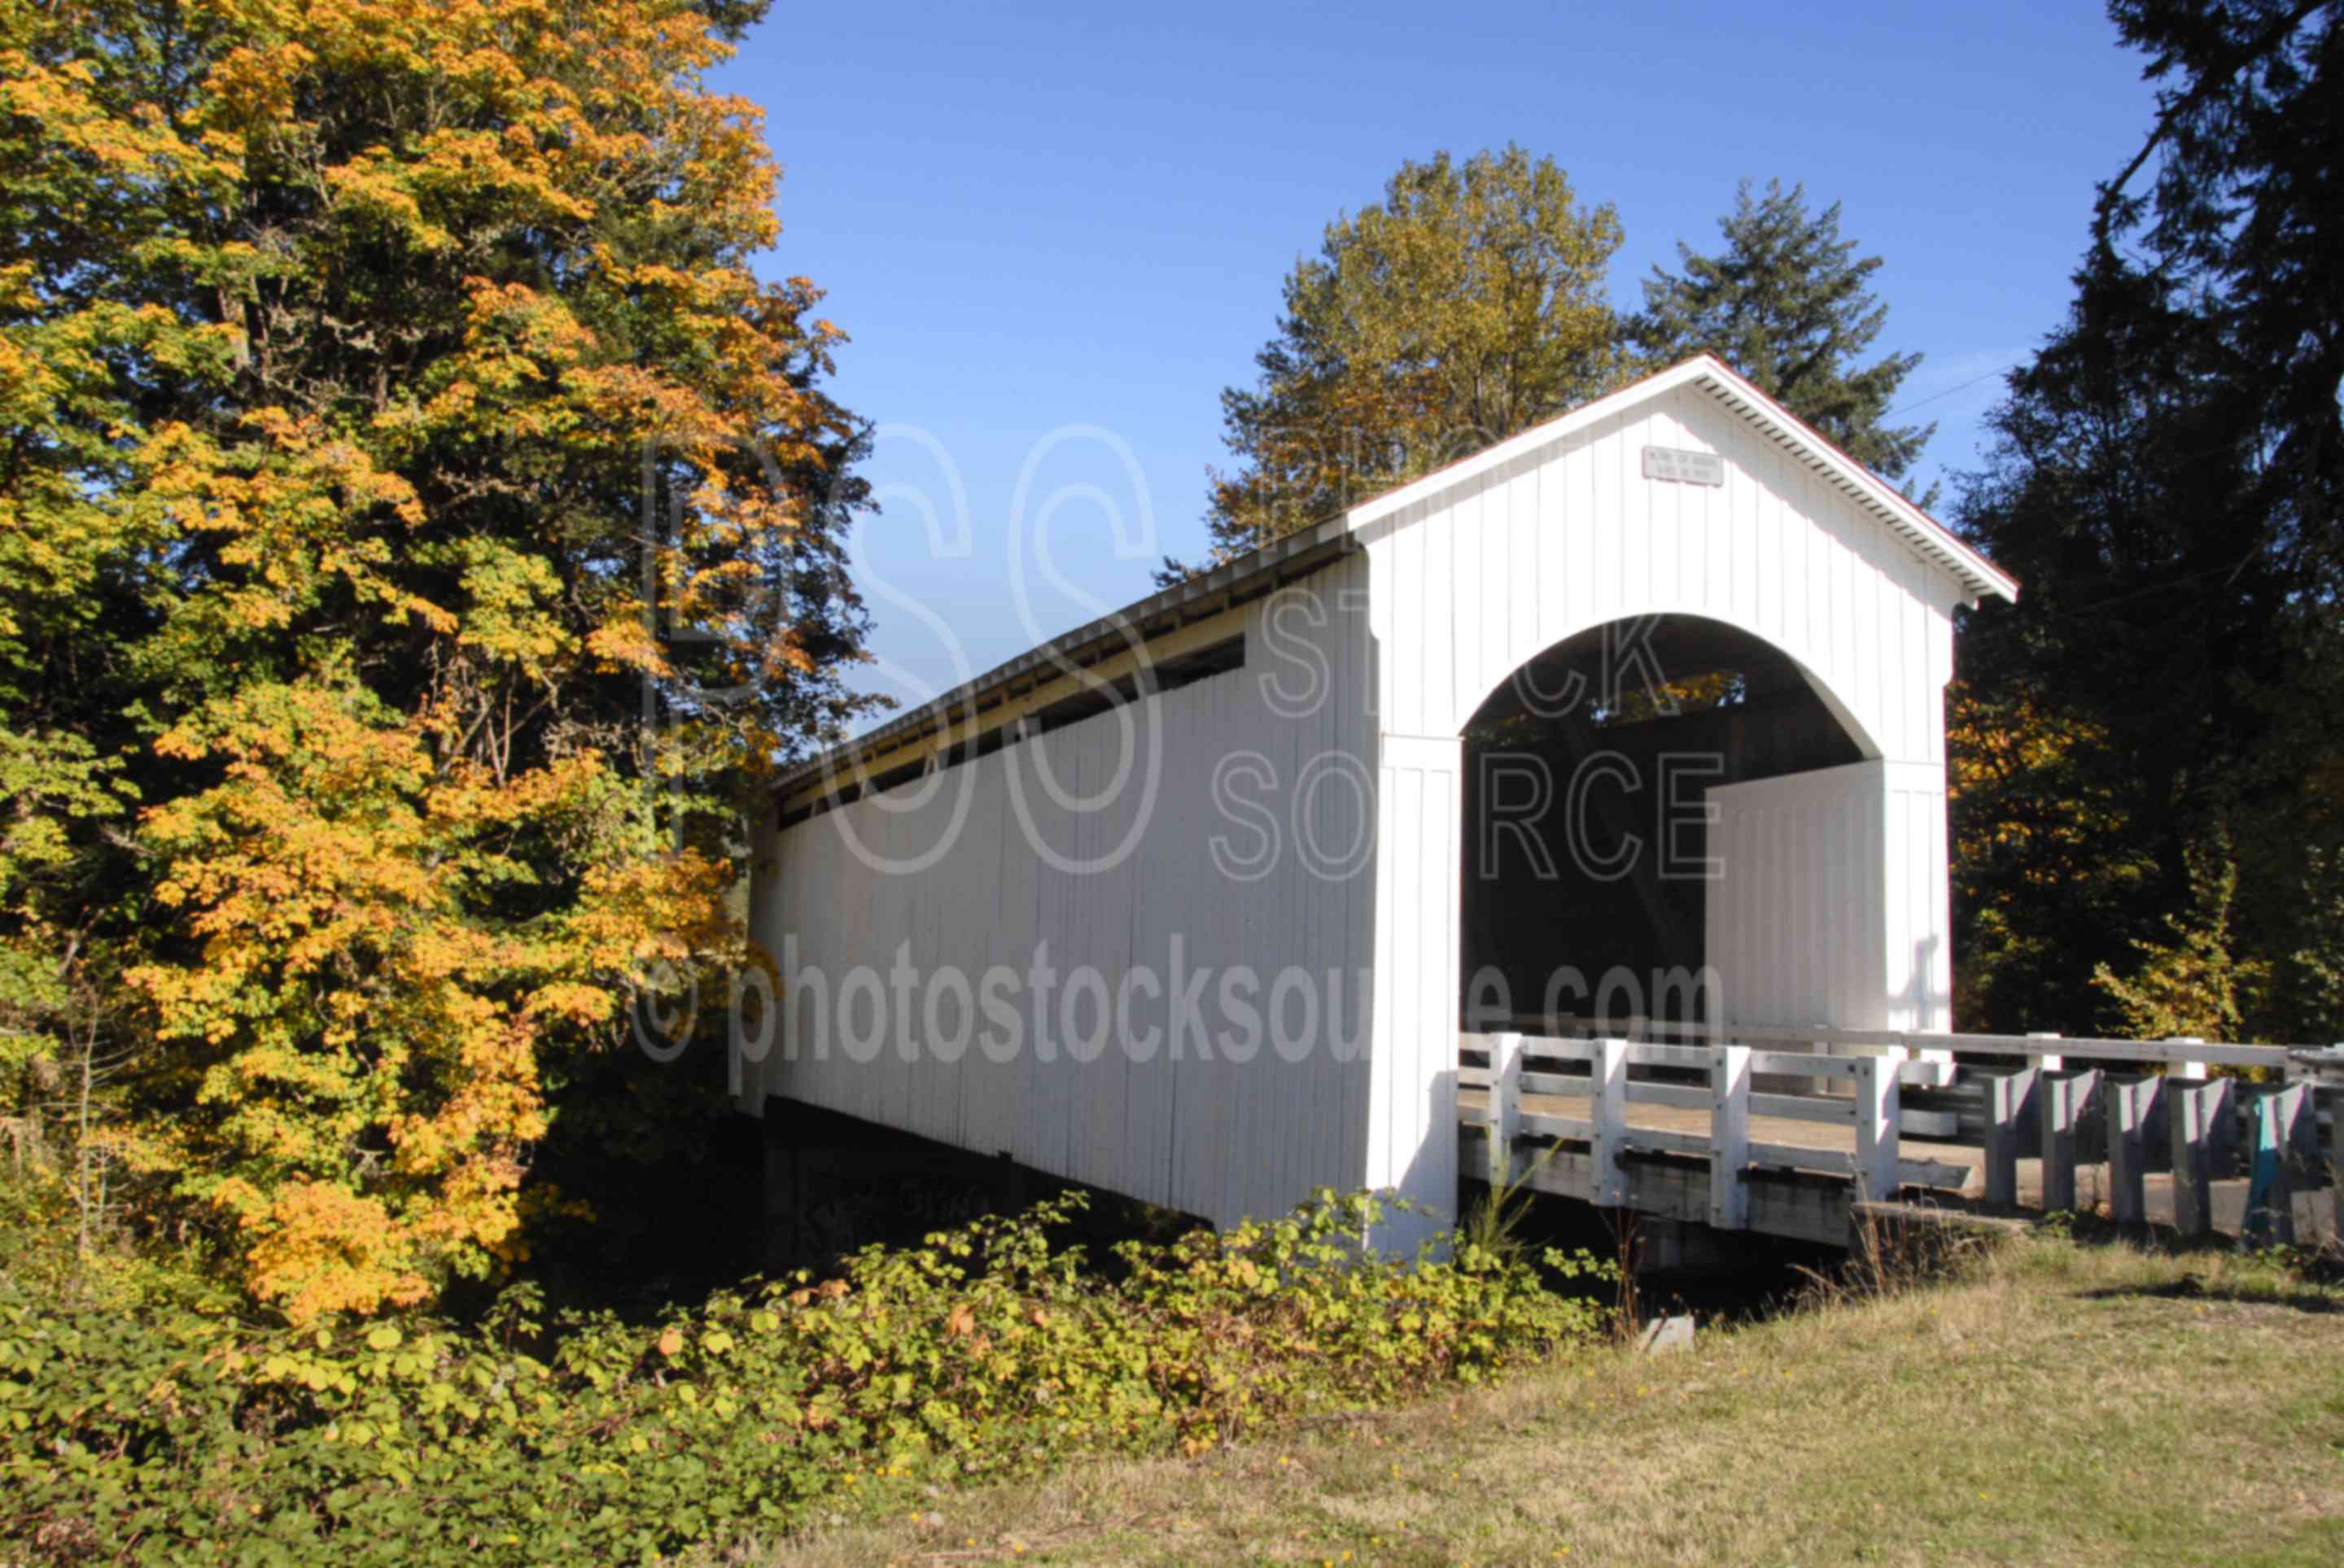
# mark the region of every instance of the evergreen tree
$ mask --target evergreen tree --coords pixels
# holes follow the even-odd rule
[[[1629,339],[1659,366],[1704,351],[1714,353],[1860,462],[1892,482],[1905,477],[1935,427],[1889,427],[1883,422],[1898,388],[1922,359],[1919,354],[1890,354],[1866,366],[1858,363],[1884,327],[1887,310],[1870,291],[1868,280],[1882,264],[1878,256],[1857,256],[1858,242],[1840,237],[1840,204],[1811,213],[1801,185],[1785,191],[1776,179],[1756,198],[1747,179],[1740,186],[1734,212],[1720,221],[1726,246],[1717,255],[1702,255],[1680,242],[1680,274],[1659,268],[1643,284],[1644,309],[1627,323]]]
[[[1954,721],[1956,960],[1970,977],[1969,1027],[2122,1028],[2147,1015],[2107,1003],[2156,991],[2169,1010],[2232,1016],[2264,1038],[2331,1040],[2344,1020],[2326,1015],[2344,960],[2332,918],[2344,833],[2344,732],[2334,695],[2344,687],[2344,638],[2337,632],[2338,498],[2344,489],[2338,391],[2344,363],[2344,202],[2339,199],[2339,4],[2117,4],[2111,15],[2163,87],[2158,118],[2134,164],[2102,189],[2069,319],[2010,381],[1985,470],[1970,480],[1958,514],[1969,537],[2028,585],[2016,606],[1987,605],[1967,618]],[[2206,924],[2195,904],[2236,859],[2236,900],[2221,934],[2227,988],[2190,999],[2175,987],[2200,970],[2166,961],[2171,931]],[[2080,779],[2093,801],[2092,839],[2052,857],[2025,832],[2025,802]],[[2026,715],[2057,738],[2032,774],[2006,788],[1969,789]],[[2125,898],[2102,871],[2147,863],[2141,897]],[[2134,195],[2127,182],[2161,154],[2153,189]],[[2086,983],[2100,964],[2113,983]]]
[[[2133,163],[2101,192],[2095,238],[2104,247],[2137,238],[2154,268],[2191,290],[2198,308],[2214,317],[2237,356],[2238,417],[2253,421],[2266,447],[2240,510],[2262,516],[2266,548],[2332,594],[2344,569],[2344,422],[2339,419],[2339,389],[2344,383],[2344,2],[2319,0],[2116,0],[2109,10],[2126,43],[2151,55],[2144,75],[2159,84],[2157,121]],[[2135,195],[2128,182],[2154,158],[2161,158],[2151,191]]]

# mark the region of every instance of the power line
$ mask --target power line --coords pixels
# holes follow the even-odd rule
[[[1964,390],[2001,375],[2022,362],[2015,360],[2001,365],[1962,383],[1887,412],[1881,417],[1888,418],[1925,406]]]

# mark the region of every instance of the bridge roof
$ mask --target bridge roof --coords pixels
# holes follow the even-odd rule
[[[2020,585],[1933,518],[1713,355],[1702,353],[1303,529],[1278,539],[1042,643],[935,698],[788,769],[773,786],[775,794],[793,794],[823,775],[853,774],[863,762],[899,749],[923,732],[942,729],[1020,682],[1088,664],[1308,574],[1358,546],[1359,531],[1531,452],[1564,441],[1632,407],[1688,387],[1705,394],[1839,490],[1877,523],[1899,535],[1923,561],[1956,579],[1972,601],[1989,595],[2015,601]]]

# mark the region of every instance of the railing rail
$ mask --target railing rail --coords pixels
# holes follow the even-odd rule
[[[2025,1058],[2075,1056],[2110,1061],[2283,1069],[2300,1052],[2319,1048],[2218,1042],[2180,1038],[2160,1040],[2119,1040],[2044,1035],[2006,1035],[1894,1030],[1849,1030],[1818,1026],[1753,1026],[1644,1019],[1601,1020],[1578,1015],[1556,1014],[1534,1020],[1514,1020],[1514,1024],[1535,1021],[1541,1034],[1612,1033],[1634,1040],[1652,1038],[1751,1044],[1786,1042],[1820,1046],[1899,1047],[1910,1051],[1932,1050]]]
[[[1635,1020],[1632,1031],[1564,1014],[1541,1020],[1551,1032],[1462,1034],[1460,1070],[1460,1085],[1485,1091],[1487,1109],[1464,1111],[1462,1122],[1484,1131],[1487,1179],[1507,1182],[1556,1142],[1588,1149],[1583,1196],[1603,1208],[1630,1202],[1622,1156],[1647,1152],[1706,1161],[1709,1223],[1728,1230],[1748,1226],[1752,1172],[1793,1170],[1844,1178],[1857,1199],[1893,1199],[1909,1186],[1965,1188],[1976,1171],[1988,1206],[2018,1204],[2021,1160],[2039,1161],[2039,1203],[2048,1211],[2079,1207],[2078,1168],[2106,1166],[2106,1195],[2114,1220],[2144,1223],[2148,1173],[2171,1171],[2175,1224],[2187,1235],[2208,1236],[2214,1227],[2213,1183],[2255,1151],[2249,1221],[2276,1241],[2295,1241],[2294,1197],[2326,1181],[2344,1195],[2344,1137],[2320,1151],[2321,1123],[2344,1124],[2344,1060],[2299,1049],[2175,1039],[2155,1041],[1812,1028],[1719,1026]],[[1754,1118],[1849,1128],[1846,1150],[1777,1142],[1752,1130]],[[1984,1160],[1955,1163],[1901,1146],[1918,1129],[1931,1141],[1979,1147]],[[1705,1127],[1638,1125],[1628,1109],[1640,1104],[1707,1115]],[[1950,1091],[1946,1051],[2018,1060],[2013,1067],[1969,1067]],[[2272,1082],[2207,1078],[2212,1066],[2274,1069]],[[1524,1101],[1540,1096],[1585,1101],[1585,1115],[1564,1114]],[[1958,1101],[1964,1112],[1906,1109],[1908,1089],[1938,1107]]]

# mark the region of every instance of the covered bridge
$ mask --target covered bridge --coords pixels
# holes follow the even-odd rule
[[[1444,1211],[1457,1200],[1460,1031],[1530,1030],[1556,1015],[1854,1030],[1950,1029],[1943,690],[1953,668],[1953,613],[2014,581],[1716,358],[1690,360],[1051,642],[797,769],[782,782],[757,849],[751,930],[780,974],[779,1024],[743,1046],[736,1089],[745,1110],[783,1096],[1221,1221],[1282,1210],[1317,1188],[1394,1187]]]

